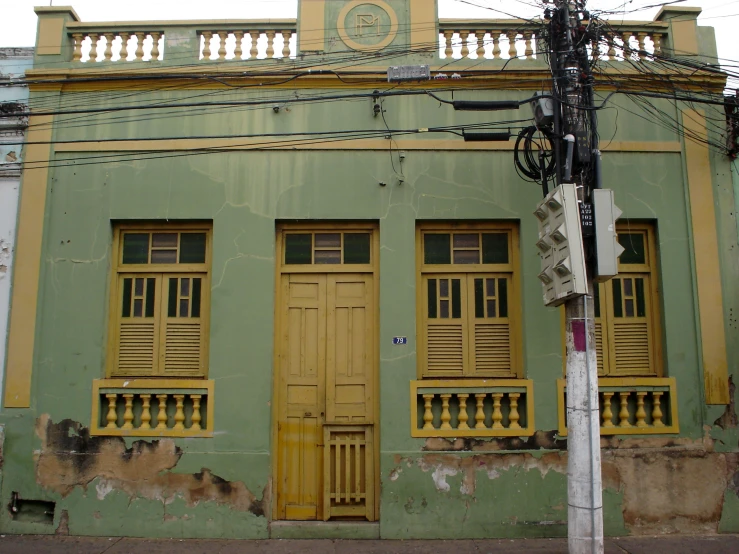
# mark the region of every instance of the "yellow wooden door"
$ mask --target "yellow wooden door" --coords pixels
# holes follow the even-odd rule
[[[373,394],[375,358],[374,303],[372,274],[324,274],[304,273],[281,275],[281,304],[278,323],[279,373],[278,379],[277,436],[278,471],[277,482],[277,515],[278,519],[299,520],[328,519],[338,514],[374,518],[374,484],[372,456]],[[352,445],[343,449],[342,464],[325,463],[326,445],[336,453],[336,440],[352,438]],[[352,437],[345,434],[349,425],[355,425]],[[353,445],[351,461],[347,454]],[[326,479],[327,470],[332,477]],[[351,510],[341,509],[351,505]]]

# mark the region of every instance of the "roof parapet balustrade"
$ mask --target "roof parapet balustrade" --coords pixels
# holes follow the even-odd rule
[[[138,62],[165,61],[180,64],[198,60],[207,62],[214,61],[295,58],[297,33],[296,19],[280,20],[247,20],[228,22],[217,27],[210,21],[165,22],[85,23],[67,23],[67,31],[72,47],[71,61],[74,65],[95,62]],[[196,48],[189,48],[190,55],[183,59],[184,52],[178,52],[183,44],[191,46],[194,41]],[[176,49],[170,48],[170,42],[174,42]]]
[[[439,58],[446,59],[506,60],[514,59],[525,60],[537,59],[542,61],[547,47],[540,35],[545,22],[536,20],[506,19],[472,20],[452,19],[440,19],[439,24]],[[595,51],[597,55],[593,56],[593,44],[588,46],[589,55],[600,60],[613,62],[651,60],[656,56],[663,55],[663,46],[667,41],[669,24],[665,22],[633,21],[627,21],[612,25],[612,32],[602,35]]]
[[[86,24],[73,23],[66,26],[73,44],[72,63],[90,63],[106,61],[121,62],[162,60],[164,56],[164,46],[165,38],[163,29],[148,29],[144,27],[122,29],[111,29],[97,26],[91,27]]]
[[[297,60],[314,60],[317,67],[330,67],[339,52],[347,73],[346,52],[356,52],[357,60],[367,60],[366,44],[347,37],[346,22],[330,22],[331,10],[319,14],[323,2],[301,4],[298,19],[82,22],[71,7],[36,7],[39,23],[33,69],[28,72],[29,77],[70,72],[119,72],[123,69],[150,72],[201,71],[206,67],[232,70],[236,72],[279,64],[285,70],[303,67]],[[477,73],[507,69],[526,72],[526,78],[536,87],[544,73],[549,73],[544,36],[548,23],[540,19],[436,19],[432,31],[393,35],[389,42],[371,51],[378,56],[374,65],[361,64],[362,72],[385,72],[387,65],[426,64],[443,79],[446,72],[463,73],[473,69]],[[675,8],[667,7],[652,21],[599,22],[597,44],[587,45],[592,60],[598,62],[597,75],[610,74],[605,81],[612,86],[614,79],[626,83],[641,71],[635,64],[654,64],[654,71],[669,74],[689,85],[715,88],[719,93],[725,85],[725,76],[715,72],[685,73],[657,61],[665,57],[696,59],[704,54],[694,46],[699,8]]]
[[[199,59],[209,61],[238,60],[273,59],[286,59],[295,58],[297,54],[297,23],[295,19],[286,20],[244,21],[213,28],[199,28],[197,32],[200,42]]]

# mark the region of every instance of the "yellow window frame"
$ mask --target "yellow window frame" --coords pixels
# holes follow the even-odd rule
[[[181,378],[185,377],[199,379],[207,377],[209,354],[210,294],[212,250],[212,223],[200,222],[175,224],[169,223],[118,223],[114,229],[108,329],[106,378],[171,378]],[[123,283],[125,278],[155,278],[154,331],[152,371],[121,371],[119,367],[121,310],[123,302]],[[197,370],[165,370],[165,357],[167,337],[165,321],[171,321],[176,324],[182,318],[166,316],[168,297],[165,293],[168,278],[201,278],[199,329],[199,358]],[[184,233],[189,232],[205,233],[205,261],[201,263],[165,263],[123,264],[123,236],[127,233]],[[180,294],[178,290],[177,297],[179,306]]]
[[[655,227],[652,223],[627,221],[617,224],[617,232],[621,234],[640,234],[644,237],[645,255],[645,264],[626,264],[619,262],[617,277],[604,283],[596,284],[599,288],[600,306],[600,316],[595,318],[596,332],[596,341],[599,345],[598,356],[598,374],[602,377],[663,377],[662,343],[659,292],[659,282]],[[649,363],[649,370],[617,370],[615,319],[614,310],[613,279],[637,279],[644,279],[645,309],[645,316],[641,318],[634,317],[629,319],[641,319],[647,324],[647,336]],[[563,373],[566,373],[565,328],[564,308],[561,308],[561,321],[563,364]]]
[[[519,234],[517,222],[424,222],[417,225],[416,233],[417,299],[417,343],[418,347],[417,368],[418,379],[474,378],[522,378],[521,325]],[[428,288],[428,279],[453,279],[460,279],[460,296],[462,317],[458,320],[462,331],[462,371],[429,370],[428,355],[428,329],[443,325],[444,321],[440,318],[432,324],[427,316]],[[424,236],[428,234],[465,233],[505,233],[508,238],[508,262],[497,264],[426,264],[424,258]],[[491,324],[507,323],[510,364],[508,371],[493,370],[475,371],[474,331],[476,323]],[[477,319],[475,315],[474,278],[505,278],[507,282],[507,302],[508,310],[506,318],[489,318]]]

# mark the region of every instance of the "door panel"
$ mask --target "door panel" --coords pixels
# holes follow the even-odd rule
[[[331,274],[282,274],[277,344],[279,349],[277,448],[278,452],[277,517],[281,519],[300,520],[326,519],[335,516],[364,516],[374,520],[374,474],[371,462],[364,463],[372,458],[372,429],[363,429],[373,424],[373,396],[375,357],[374,294],[372,274],[335,273]],[[333,463],[330,480],[325,479],[324,460],[335,460],[340,450],[342,464]],[[349,440],[342,435],[350,430],[354,433],[345,449],[335,441]],[[330,436],[330,446],[335,454],[326,458],[325,436]],[[344,428],[336,425],[362,426]],[[337,500],[338,490],[344,495]]]
[[[324,409],[325,347],[325,333],[326,277],[322,275],[283,275],[282,280],[282,316],[283,328],[279,343],[280,353],[280,374],[278,440],[280,467],[278,490],[278,511],[283,518],[302,520],[317,519],[322,457],[319,447],[321,432],[321,419]]]
[[[327,286],[327,320],[326,391],[327,397],[326,414],[328,423],[366,423],[372,421],[372,383],[374,360],[373,291],[371,275],[338,274],[329,276]]]

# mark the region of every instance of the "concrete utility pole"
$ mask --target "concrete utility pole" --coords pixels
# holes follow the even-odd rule
[[[566,359],[568,454],[568,541],[570,554],[599,554],[604,552],[600,442],[600,422],[594,316],[594,266],[588,263],[587,295],[569,299],[565,302],[566,322]],[[586,17],[584,0],[556,0],[551,22],[552,70],[555,79],[553,90],[555,100],[554,119],[555,144],[559,141],[559,148],[555,148],[557,183],[575,183],[581,210],[586,260],[592,260],[592,210],[592,190],[600,187],[600,157],[595,129],[596,122],[593,107],[593,82],[581,22]]]

